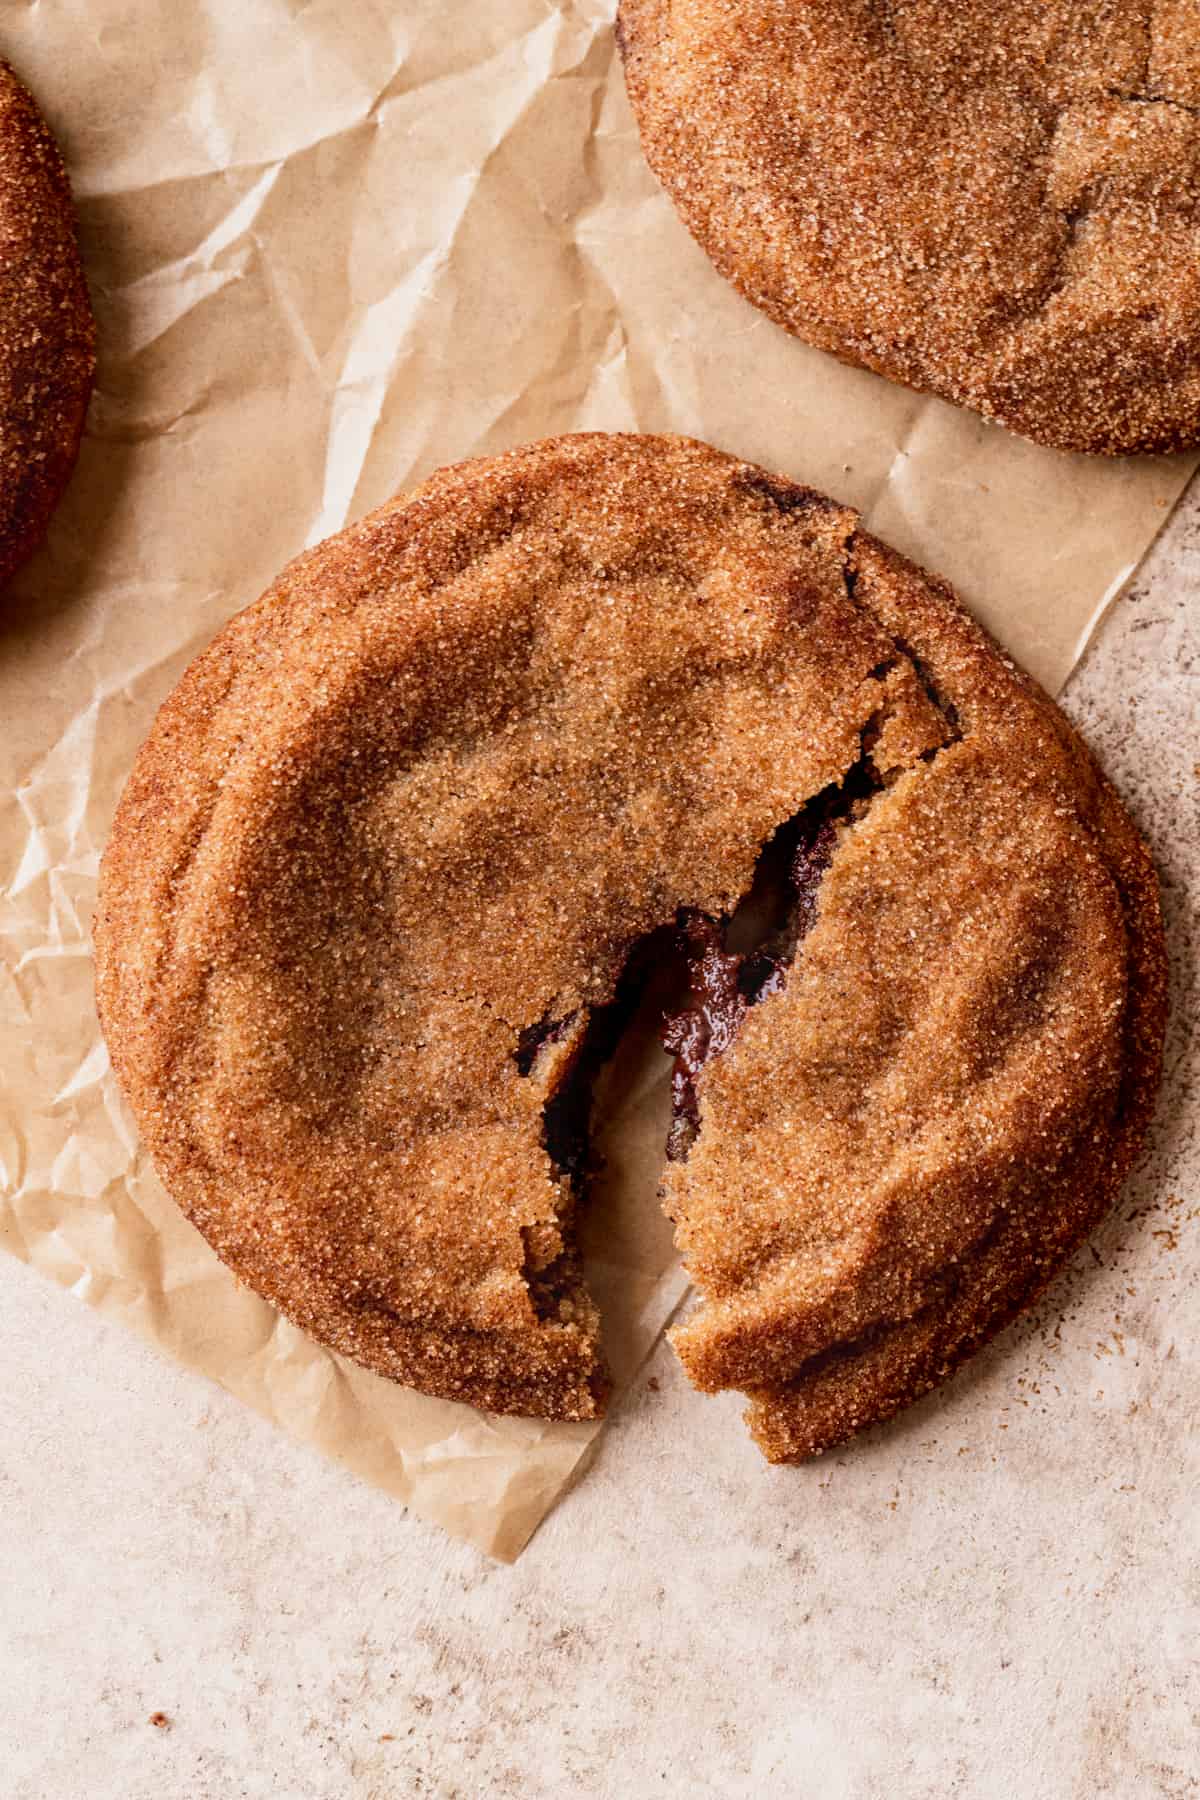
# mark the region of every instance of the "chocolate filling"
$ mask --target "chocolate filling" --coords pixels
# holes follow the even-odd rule
[[[665,1150],[669,1161],[685,1160],[699,1129],[698,1077],[708,1061],[731,1047],[748,1009],[781,990],[798,946],[816,922],[819,887],[833,859],[839,825],[860,813],[881,784],[864,735],[863,754],[844,779],[819,793],[775,833],[762,852],[750,892],[729,919],[716,919],[694,908],[681,911],[675,928],[655,931],[632,947],[612,1002],[592,1012],[581,1046],[544,1106],[543,1142],[559,1176],[576,1195],[588,1174],[593,1087],[602,1066],[611,1057],[636,1008],[650,970],[673,961],[687,980],[687,1001],[682,1007],[664,1011],[660,1031],[664,1048],[675,1057],[672,1075],[672,1118]],[[513,1057],[522,1076],[531,1075],[543,1050],[566,1036],[577,1014],[548,1017],[521,1031]],[[540,1243],[530,1242],[530,1288],[544,1288],[548,1270],[538,1268]],[[532,1228],[539,1240],[546,1228]]]
[[[731,1046],[749,1008],[781,990],[799,944],[816,923],[818,891],[834,855],[839,825],[860,813],[881,783],[866,752],[842,781],[822,791],[776,833],[763,852],[751,892],[729,921],[721,921],[691,909],[680,916],[677,941],[687,969],[690,998],[685,1008],[663,1019],[663,1047],[676,1056],[672,1077],[673,1115],[667,1142],[667,1160],[685,1161],[699,1129],[698,1077],[707,1062]]]
[[[519,1072],[523,1077],[530,1074],[543,1048],[558,1042],[566,1034],[577,1015],[573,1012],[558,1019],[547,1017],[520,1031],[514,1058]]]
[[[582,1276],[574,1232],[574,1209],[584,1193],[592,1164],[591,1123],[594,1085],[640,1005],[661,1006],[659,1032],[664,1049],[673,1056],[672,1113],[665,1150],[668,1161],[685,1161],[700,1130],[699,1078],[707,1063],[733,1045],[749,1009],[782,990],[800,944],[817,922],[819,890],[834,858],[841,826],[863,816],[875,796],[903,772],[905,761],[883,770],[875,755],[893,710],[887,698],[861,731],[859,757],[843,777],[809,800],[763,847],[749,892],[730,916],[717,918],[691,907],[681,910],[674,927],[659,928],[631,945],[612,1001],[591,1012],[579,1042],[543,1106],[543,1142],[562,1190],[554,1218],[521,1229],[526,1251],[524,1273],[539,1318],[571,1320]],[[914,752],[925,763],[964,736],[958,710],[939,691],[930,672],[907,642],[896,637],[891,654],[870,673],[881,683],[905,661],[946,728],[943,741]],[[533,1076],[543,1051],[569,1035],[579,1015],[573,1011],[557,1017],[550,1014],[520,1031],[513,1056],[521,1077]],[[751,472],[744,482],[783,512],[801,510],[815,501],[807,491]],[[849,561],[843,571],[847,595],[855,605],[858,574]],[[681,983],[687,985],[684,1005],[674,1004]]]
[[[543,1107],[543,1143],[563,1192],[555,1218],[521,1228],[525,1252],[523,1274],[538,1318],[570,1322],[573,1295],[583,1282],[580,1261],[573,1230],[573,1209],[582,1197],[592,1165],[591,1120],[594,1087],[603,1065],[610,1060],[636,1011],[652,971],[663,966],[669,955],[675,933],[668,927],[649,934],[631,946],[613,1000],[591,1012],[582,1038]],[[579,1014],[572,1012],[556,1018],[549,1015],[520,1032],[513,1057],[520,1074],[526,1078],[533,1074],[542,1051],[566,1038]]]
[[[614,1054],[637,1009],[651,971],[660,968],[673,947],[674,933],[669,926],[649,933],[630,947],[612,1001],[589,1012],[585,1032],[568,1068],[547,1099],[544,1110],[543,1141],[556,1170],[568,1180],[579,1181],[588,1170],[592,1089],[602,1067]],[[548,1016],[521,1031],[513,1057],[521,1076],[531,1075],[543,1050],[565,1038],[579,1015],[573,1011],[557,1018]]]
[[[700,1127],[699,1078],[706,1064],[732,1046],[749,1009],[782,990],[799,945],[816,924],[820,886],[834,858],[840,827],[861,816],[890,778],[879,770],[873,755],[889,716],[887,705],[863,728],[859,757],[841,780],[820,792],[774,834],[761,853],[751,889],[730,917],[717,919],[694,908],[682,910],[674,928],[659,929],[632,945],[612,1001],[591,1013],[581,1042],[544,1105],[543,1143],[565,1191],[558,1218],[526,1229],[526,1277],[540,1317],[560,1317],[579,1278],[578,1255],[570,1239],[571,1205],[583,1192],[591,1161],[590,1128],[594,1084],[603,1065],[611,1058],[650,981],[685,980],[685,1004],[664,1004],[659,1031],[664,1048],[672,1057],[672,1117],[665,1148],[668,1161],[687,1159]],[[569,1034],[578,1015],[572,1011],[560,1017],[548,1016],[520,1032],[513,1058],[522,1077],[532,1075],[544,1050]],[[896,654],[872,673],[881,681],[902,656],[912,665],[928,699],[945,720],[949,743],[961,739],[960,721],[909,646],[897,639]],[[921,760],[930,760],[938,750],[921,751]],[[853,576],[847,572],[847,590],[853,595]]]

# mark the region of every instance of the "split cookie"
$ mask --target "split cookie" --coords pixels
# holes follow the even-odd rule
[[[1143,1135],[1157,1082],[1164,1011],[1163,942],[1153,870],[1128,817],[1064,717],[963,612],[948,590],[865,534],[851,509],[684,438],[582,435],[451,468],[302,556],[190,666],[137,758],[104,860],[96,934],[99,1006],[114,1064],[166,1186],[227,1263],[314,1338],[401,1382],[487,1408],[574,1419],[601,1412],[607,1383],[596,1312],[581,1276],[574,1223],[587,1178],[590,1081],[622,1029],[647,964],[676,956],[688,993],[663,1025],[676,1065],[676,1119],[664,1151],[664,1200],[703,1303],[673,1339],[695,1383],[750,1393],[754,1428],[771,1458],[806,1455],[889,1413],[937,1381],[1035,1295],[1112,1201]]]

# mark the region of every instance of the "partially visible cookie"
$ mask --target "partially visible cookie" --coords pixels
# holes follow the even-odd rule
[[[301,557],[190,666],[138,755],[104,859],[96,931],[99,1008],[114,1064],[166,1186],[230,1266],[317,1339],[401,1382],[496,1410],[580,1419],[602,1411],[607,1380],[596,1315],[576,1255],[576,1208],[587,1193],[590,1087],[651,967],[687,963],[693,997],[664,1027],[678,1066],[663,1195],[704,1304],[674,1340],[694,1382],[749,1391],[762,1447],[778,1460],[812,1452],[922,1393],[1032,1297],[1111,1202],[1143,1134],[1157,1080],[1163,1021],[1163,948],[1154,877],[1135,830],[1059,710],[1013,667],[940,586],[865,534],[851,509],[687,439],[584,435],[449,469]]]
[[[646,155],[694,235],[724,275],[780,325],[838,357],[975,410],[1030,438],[1060,449],[1109,453],[1176,450],[1200,444],[1200,16],[1190,0],[788,0],[621,0],[617,30]]]
[[[40,542],[76,460],[94,373],[96,336],[76,238],[75,214],[62,158],[34,101],[6,63],[0,62],[0,583],[6,580]]]

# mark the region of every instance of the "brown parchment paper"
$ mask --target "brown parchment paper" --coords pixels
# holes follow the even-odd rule
[[[595,1431],[486,1417],[384,1383],[314,1346],[234,1281],[168,1201],[135,1141],[93,1020],[89,932],[99,855],[135,748],[186,661],[298,551],[443,462],[573,428],[689,431],[859,504],[872,528],[953,580],[1003,641],[1053,689],[1059,686],[1186,481],[1192,461],[1103,463],[1056,456],[805,349],[758,316],[713,273],[646,171],[626,103],[604,0],[54,0],[54,5],[0,5],[0,50],[34,89],[62,142],[73,175],[100,332],[100,375],[80,467],[45,548],[0,603],[0,1243],[447,1529],[497,1556],[514,1557],[578,1465]],[[594,1208],[591,1267],[620,1381],[628,1381],[685,1290],[654,1196],[665,1126],[662,1054],[631,1041],[604,1081],[606,1171]]]

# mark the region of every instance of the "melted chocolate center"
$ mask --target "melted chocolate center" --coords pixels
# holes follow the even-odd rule
[[[690,910],[681,917],[679,935],[688,970],[690,1002],[684,1010],[664,1018],[660,1032],[664,1048],[675,1055],[672,1083],[673,1114],[667,1142],[668,1159],[683,1160],[700,1124],[695,1080],[707,1061],[732,1044],[750,1002],[741,986],[744,958],[725,949],[725,927],[699,911]]]
[[[685,1161],[699,1128],[698,1076],[708,1061],[730,1048],[749,1008],[782,989],[798,944],[815,924],[818,888],[832,860],[839,819],[848,816],[863,795],[863,782],[849,780],[820,794],[778,833],[765,854],[756,887],[765,886],[770,914],[757,947],[740,953],[729,948],[730,924],[689,908],[680,917],[677,939],[688,970],[689,1002],[685,1008],[664,1018],[661,1033],[664,1048],[676,1057],[672,1078],[673,1115],[667,1142],[668,1160]],[[757,911],[762,912],[765,898],[760,896]]]
[[[731,1047],[749,1009],[782,989],[798,945],[816,922],[819,888],[833,858],[839,822],[855,815],[879,783],[866,756],[841,783],[823,791],[777,832],[762,854],[751,894],[731,919],[715,919],[694,908],[682,911],[674,930],[656,931],[634,946],[612,1002],[595,1010],[569,1068],[544,1106],[544,1143],[556,1167],[571,1184],[581,1184],[589,1169],[589,1129],[593,1084],[630,1018],[649,971],[662,964],[672,948],[686,971],[688,1000],[681,1009],[664,1013],[660,1028],[662,1044],[675,1058],[672,1074],[672,1118],[667,1141],[668,1160],[685,1161],[700,1127],[698,1080],[705,1064]],[[576,1014],[560,1018],[547,1017],[521,1031],[514,1057],[521,1075],[531,1074],[542,1051],[568,1034]]]

